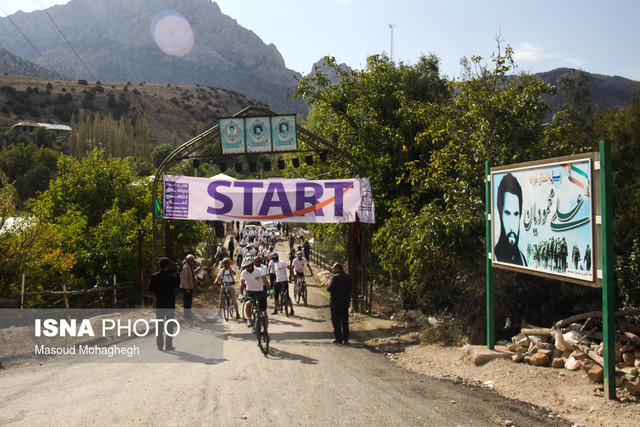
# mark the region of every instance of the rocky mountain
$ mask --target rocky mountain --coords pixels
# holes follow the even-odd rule
[[[317,72],[324,73],[330,82],[334,84],[340,81],[339,75],[330,67],[325,64],[324,58],[322,58],[313,65],[310,73],[305,77],[311,77],[315,76]],[[339,66],[341,71],[352,71],[351,67],[344,63],[341,63]]]
[[[232,18],[223,14],[217,4],[210,0],[73,0],[68,3],[29,13],[20,12],[0,19],[0,39],[6,50],[45,69],[72,80],[83,79],[94,81],[197,85],[230,89],[266,103],[277,112],[306,112],[304,104],[290,101],[290,93],[297,84],[299,74],[286,68],[283,58],[273,44],[267,45],[253,32],[242,27]]]
[[[20,75],[28,76],[47,79],[54,79],[59,77],[57,75],[50,71],[31,62],[12,54],[3,48],[0,48],[0,73]]]

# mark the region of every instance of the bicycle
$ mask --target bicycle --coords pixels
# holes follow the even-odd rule
[[[294,296],[296,300],[296,303],[300,304],[301,298],[305,307],[307,306],[307,290],[306,281],[303,273],[297,273],[297,278],[294,289]]]
[[[284,310],[286,317],[290,317],[291,311],[290,298],[288,292],[288,283],[284,283],[282,288],[280,292],[278,310],[281,314]]]
[[[256,337],[258,345],[264,354],[268,354],[270,338],[268,332],[266,320],[266,310],[260,309],[259,306],[259,299],[262,297],[245,297],[243,302],[253,301],[252,306],[252,330]]]
[[[223,284],[222,285],[223,289],[220,304],[224,317],[225,321],[227,321],[231,318],[233,318],[233,312],[234,308],[232,299],[229,291],[229,287]]]

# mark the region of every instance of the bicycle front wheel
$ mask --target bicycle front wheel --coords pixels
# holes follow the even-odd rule
[[[287,292],[287,294],[283,294],[283,296],[281,304],[282,305],[284,306],[284,310],[287,318],[288,317],[290,316],[291,305],[290,307],[290,299]]]
[[[301,287],[301,292],[303,301],[305,308],[307,305],[307,288],[306,284],[303,284],[302,289]]]
[[[266,320],[263,316],[257,317],[255,328],[255,332],[257,340],[258,345],[263,353],[266,355],[269,349],[269,337],[266,325]]]
[[[225,296],[223,306],[224,317],[227,322],[231,316],[231,305],[229,295]]]
[[[297,304],[299,304],[301,300],[302,295],[301,292],[301,287],[300,283],[297,283],[295,286],[295,300]]]

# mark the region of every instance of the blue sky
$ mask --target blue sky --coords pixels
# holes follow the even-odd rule
[[[503,47],[509,45],[515,50],[517,70],[535,73],[561,67],[579,68],[592,73],[621,76],[640,81],[640,27],[636,24],[640,13],[640,0],[539,0],[535,1],[515,0],[385,0],[218,0],[222,13],[232,17],[242,26],[254,32],[267,44],[273,43],[282,55],[288,68],[306,74],[311,71],[312,64],[325,55],[330,55],[354,68],[363,68],[369,55],[385,52],[389,55],[391,48],[391,30],[388,24],[393,24],[394,60],[414,64],[421,54],[435,53],[440,59],[442,74],[452,77],[460,76],[460,58],[477,55],[488,60],[497,48],[496,39],[500,34]],[[68,2],[64,0],[0,0],[0,15],[11,14],[20,9],[26,12]]]

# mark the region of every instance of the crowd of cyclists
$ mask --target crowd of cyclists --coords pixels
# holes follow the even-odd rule
[[[289,261],[280,258],[274,247],[279,238],[275,227],[246,226],[238,230],[226,249],[220,244],[214,258],[214,265],[220,262],[220,268],[214,283],[220,286],[220,302],[222,310],[223,298],[226,292],[230,295],[235,311],[236,318],[240,320],[240,311],[238,305],[238,299],[235,294],[235,285],[238,278],[240,282],[240,295],[247,298],[244,315],[247,320],[247,326],[252,327],[252,301],[256,300],[260,310],[265,310],[265,315],[268,325],[267,304],[267,297],[273,294],[274,308],[271,314],[277,314],[281,304],[289,306],[288,315],[294,315],[293,303],[289,295],[289,281],[296,285],[298,280],[304,280],[305,267],[311,275],[314,275],[308,260],[309,242],[304,239],[304,233],[301,228],[298,232],[299,238],[299,245],[295,248],[296,238],[293,232],[289,234]],[[239,271],[232,266],[234,258]],[[279,225],[278,231],[282,229]],[[286,298],[281,297],[286,294]]]

